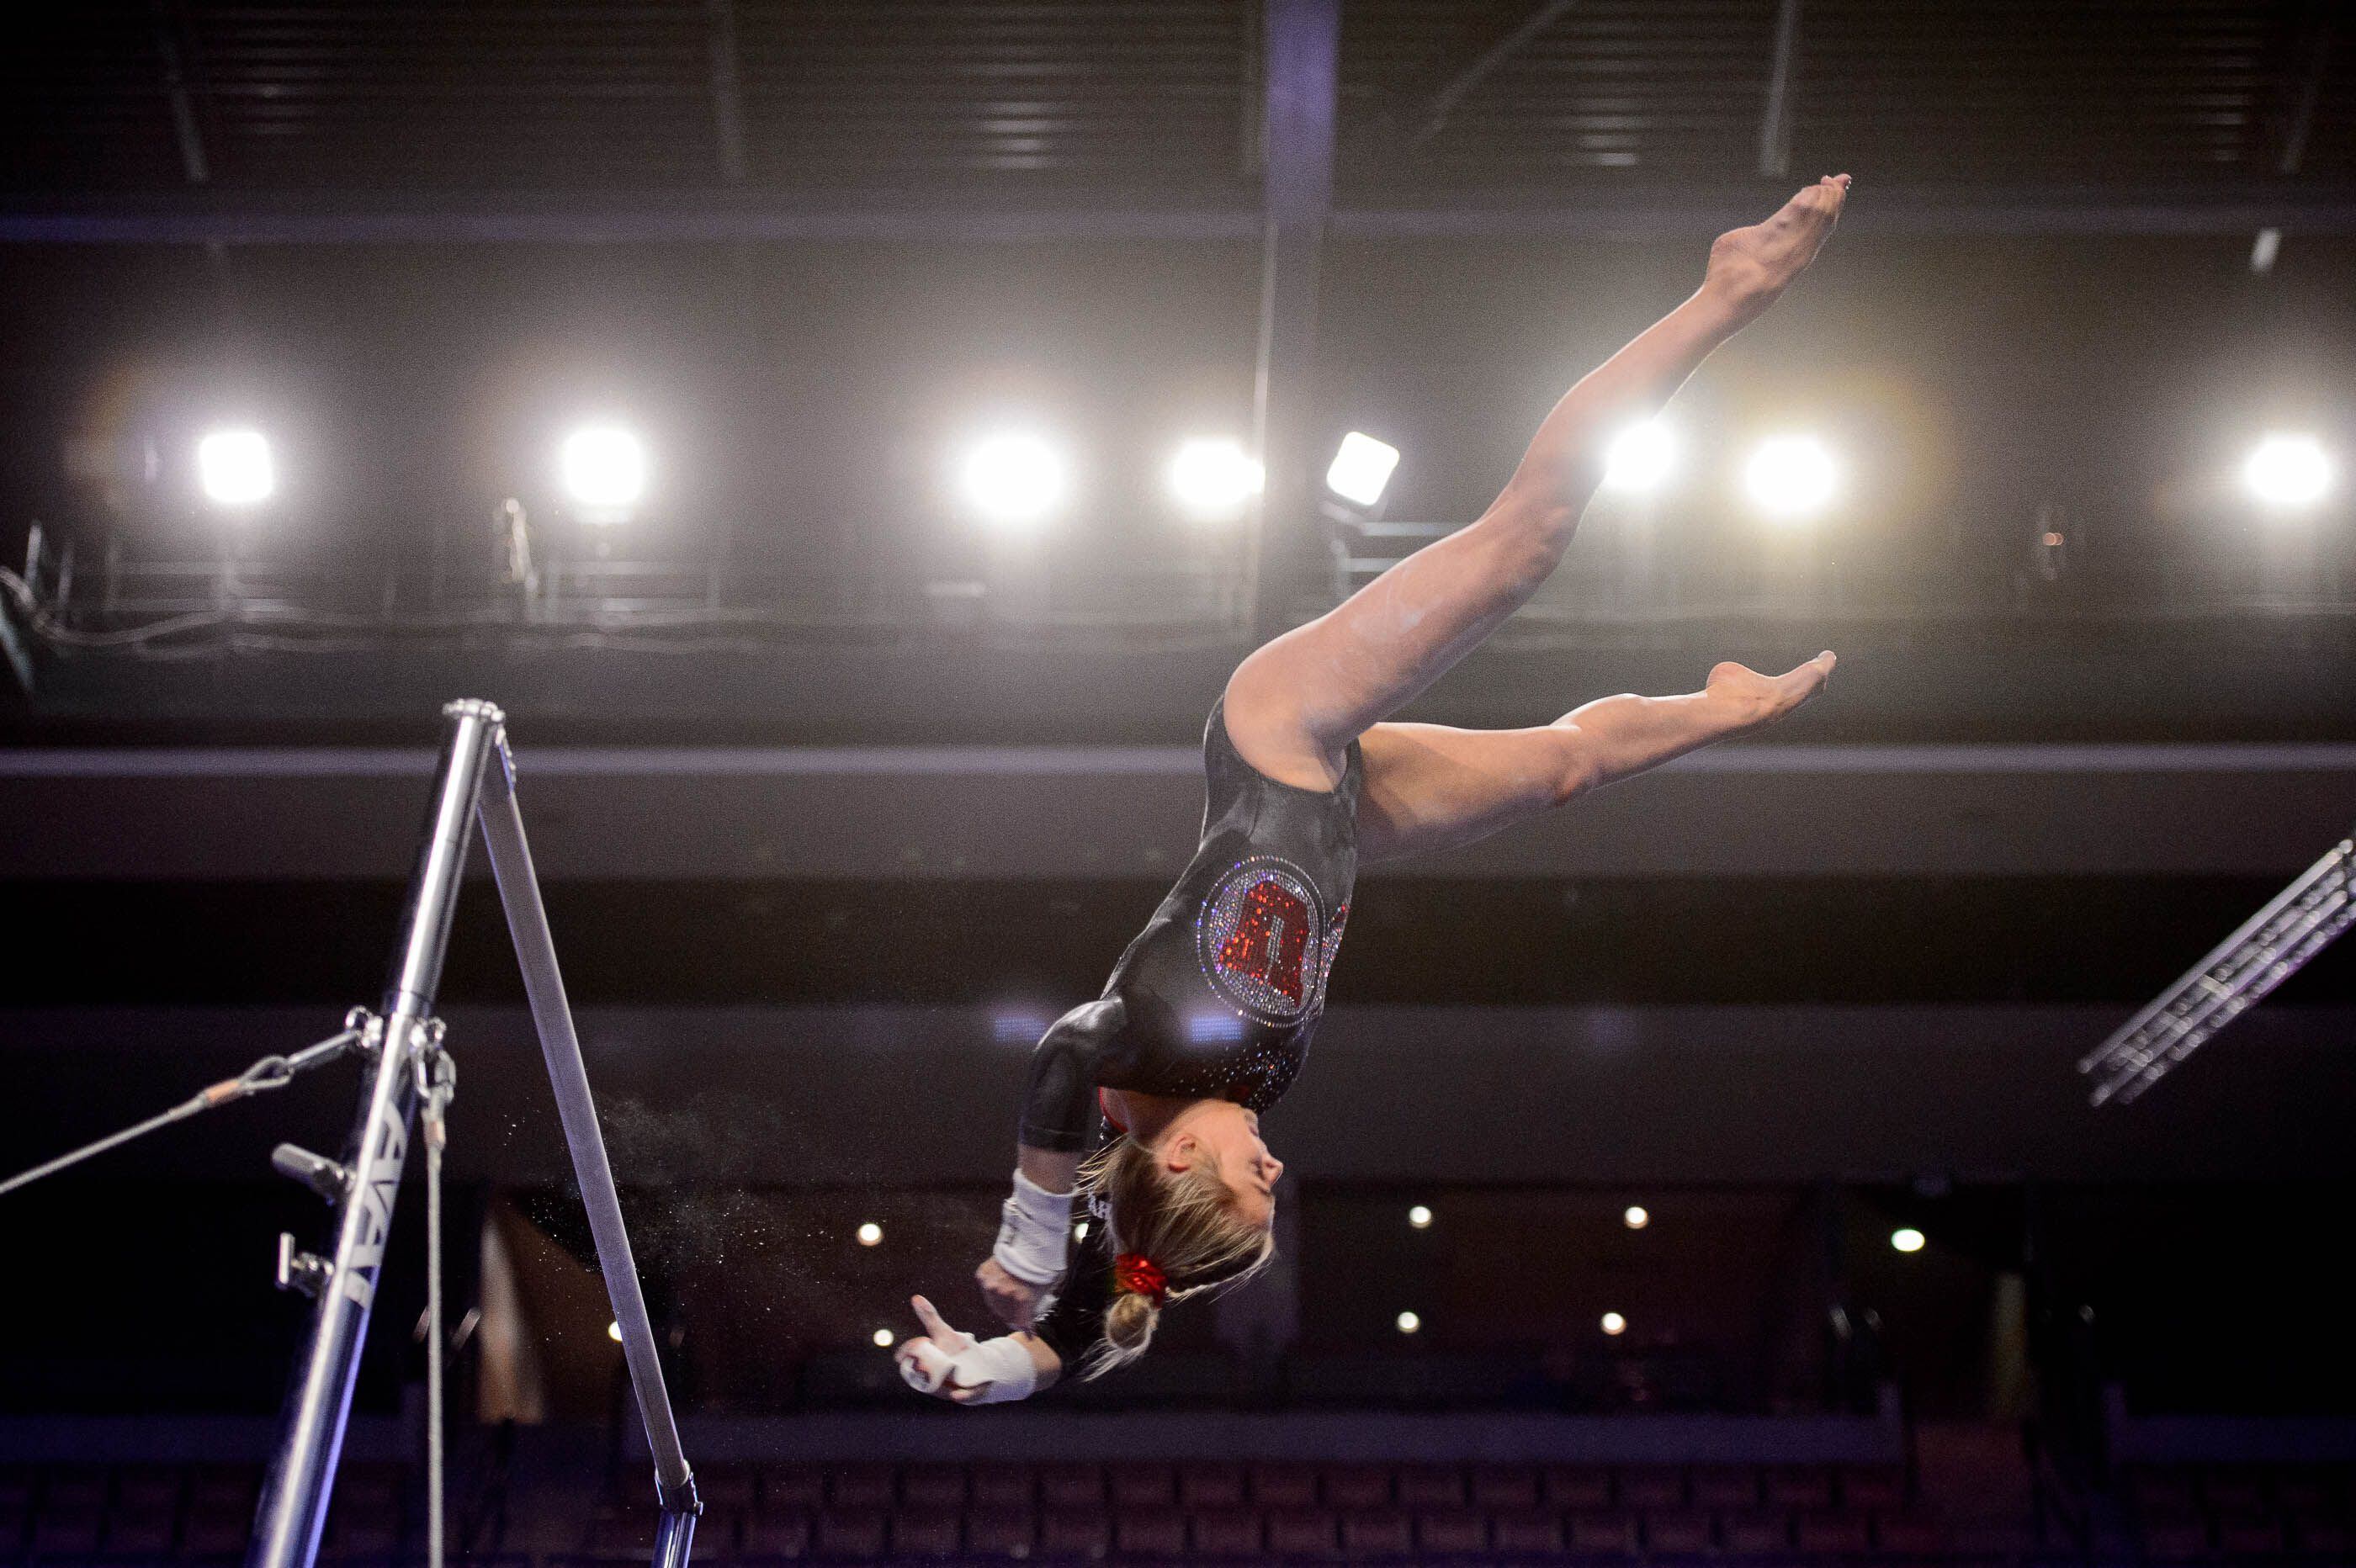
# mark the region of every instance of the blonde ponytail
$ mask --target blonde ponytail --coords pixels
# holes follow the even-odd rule
[[[1104,1318],[1104,1340],[1124,1361],[1142,1353],[1149,1346],[1160,1317],[1160,1309],[1151,1296],[1121,1289],[1114,1295]]]
[[[1109,1217],[1108,1251],[1120,1259],[1133,1255],[1149,1264],[1144,1270],[1117,1266],[1099,1349],[1089,1360],[1085,1376],[1093,1378],[1139,1357],[1150,1344],[1165,1303],[1243,1282],[1273,1257],[1274,1242],[1267,1229],[1237,1218],[1231,1191],[1214,1163],[1206,1162],[1181,1173],[1165,1171],[1151,1148],[1124,1135],[1093,1155],[1080,1170],[1080,1189],[1102,1199]]]

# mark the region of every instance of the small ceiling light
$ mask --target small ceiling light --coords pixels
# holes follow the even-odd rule
[[[1261,489],[1264,480],[1262,465],[1248,455],[1239,442],[1228,438],[1187,440],[1178,448],[1168,471],[1169,488],[1181,508],[1190,516],[1205,522],[1231,519],[1241,514],[1252,496]]]
[[[861,1246],[871,1247],[878,1245],[883,1239],[884,1232],[881,1225],[869,1221],[859,1225],[856,1232],[856,1239]]]
[[[1623,1211],[1622,1218],[1624,1226],[1631,1230],[1642,1230],[1649,1224],[1650,1219],[1649,1211],[1642,1205],[1630,1205]]]
[[[1363,508],[1377,505],[1401,456],[1398,449],[1355,430],[1344,436],[1324,478],[1327,487],[1339,496]]]
[[[1089,1232],[1090,1222],[1087,1221],[1080,1221],[1075,1228],[1075,1239],[1084,1241]]]
[[[1403,1311],[1398,1315],[1396,1321],[1397,1329],[1400,1334],[1410,1335],[1417,1333],[1421,1326],[1421,1320],[1419,1315],[1412,1311]]]
[[[600,425],[580,428],[567,436],[560,451],[561,474],[565,489],[592,522],[621,521],[643,496],[648,475],[645,446],[635,434],[619,427]]]
[[[1745,487],[1755,505],[1768,516],[1783,521],[1796,520],[1822,509],[1832,498],[1838,481],[1837,467],[1828,449],[1814,436],[1785,435],[1764,440],[1756,449],[1745,471]]]
[[[609,1321],[606,1332],[608,1339],[616,1343],[620,1343],[624,1339],[617,1321]]]
[[[269,443],[260,432],[251,430],[218,430],[206,434],[198,443],[196,454],[200,486],[207,500],[222,507],[247,507],[264,501],[274,492],[274,472]]]
[[[1920,1230],[1912,1227],[1902,1227],[1893,1231],[1890,1235],[1890,1244],[1894,1250],[1903,1253],[1912,1253],[1921,1252],[1925,1245],[1926,1237]]]
[[[1433,1219],[1432,1211],[1428,1206],[1418,1204],[1411,1207],[1408,1213],[1408,1221],[1411,1227],[1419,1230],[1429,1228]]]
[[[890,1348],[895,1343],[895,1335],[891,1328],[879,1328],[873,1331],[872,1338],[874,1345],[879,1348]]]
[[[1020,532],[1040,524],[1064,502],[1069,484],[1066,462],[1044,438],[1030,432],[1008,432],[983,438],[967,449],[959,471],[959,487],[966,501],[983,521],[1002,528]]]
[[[1616,1311],[1607,1311],[1601,1317],[1599,1326],[1606,1336],[1617,1337],[1624,1333],[1627,1324],[1623,1316]]]
[[[1663,421],[1655,419],[1630,427],[1614,439],[1607,450],[1603,484],[1608,489],[1626,493],[1645,493],[1663,486],[1676,463],[1676,444],[1673,435]]]
[[[2304,433],[2274,432],[2265,436],[2249,453],[2242,468],[2244,485],[2254,497],[2270,507],[2291,509],[2313,506],[2329,491],[2333,475],[2330,459],[2317,438]]]

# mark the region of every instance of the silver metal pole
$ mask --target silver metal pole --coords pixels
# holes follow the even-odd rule
[[[423,845],[412,880],[383,1008],[384,1024],[375,1064],[343,1158],[351,1178],[337,1224],[333,1252],[319,1273],[316,1314],[286,1406],[281,1443],[262,1497],[248,1568],[309,1568],[316,1556],[407,1147],[416,1093],[413,1056],[434,1007],[486,760],[503,722],[499,709],[486,701],[464,700],[444,707],[449,729],[435,778]]]
[[[657,1545],[657,1564],[685,1563],[700,1505],[675,1424],[652,1331],[514,791],[514,765],[503,732],[497,738],[499,765],[489,772],[478,812],[578,1182],[654,1462],[663,1515]]]

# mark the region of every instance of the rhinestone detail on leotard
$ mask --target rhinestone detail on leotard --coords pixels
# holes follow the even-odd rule
[[[1326,941],[1320,899],[1305,871],[1275,855],[1246,858],[1225,874],[1204,901],[1197,923],[1197,955],[1204,975],[1216,993],[1246,1013],[1271,1024],[1290,1023],[1316,1011],[1322,1004]]]

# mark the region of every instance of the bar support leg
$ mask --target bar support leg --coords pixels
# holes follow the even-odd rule
[[[414,1058],[433,1012],[481,782],[503,716],[489,703],[466,699],[444,709],[449,726],[436,773],[424,838],[411,882],[384,1003],[381,1041],[343,1159],[354,1179],[337,1221],[334,1243],[284,1413],[281,1443],[263,1488],[248,1568],[309,1568],[316,1556],[407,1148],[417,1089]]]
[[[498,765],[489,770],[478,807],[487,849],[493,867],[554,1093],[654,1463],[662,1514],[655,1558],[658,1564],[685,1563],[700,1504],[683,1453],[623,1217],[514,791],[513,762],[502,733],[498,740]]]

